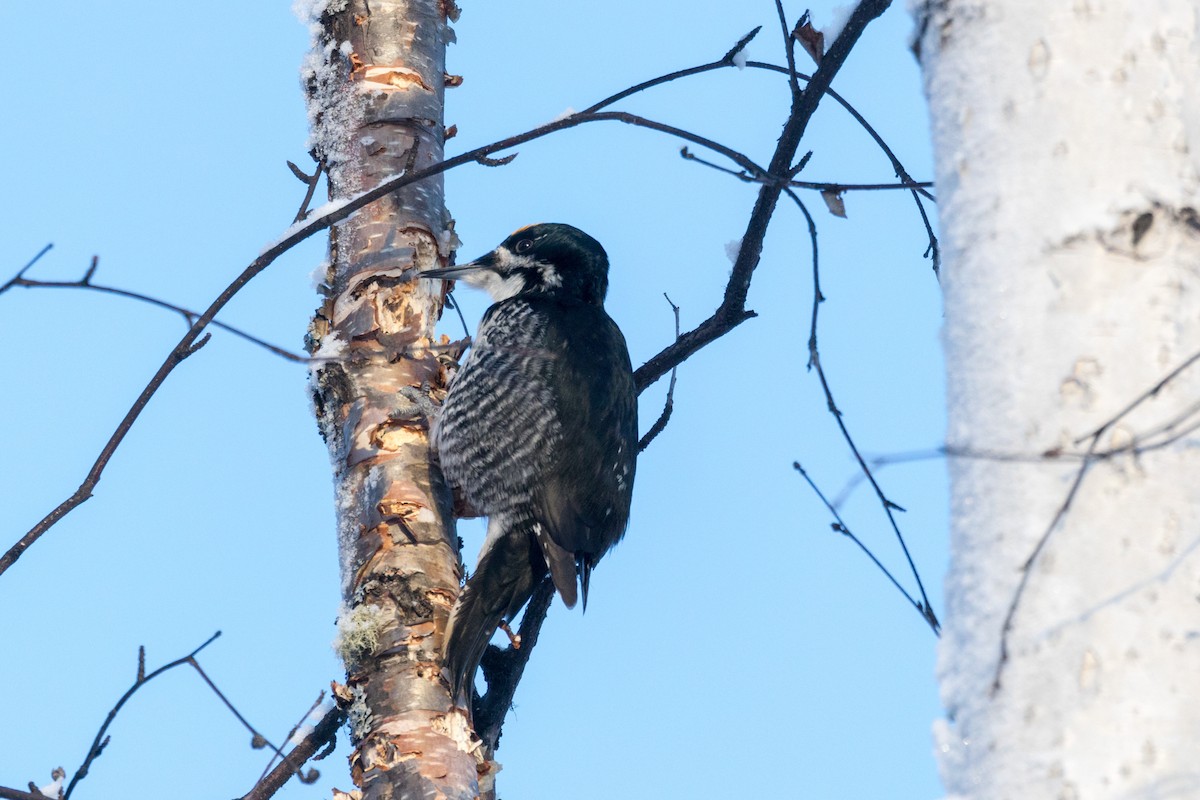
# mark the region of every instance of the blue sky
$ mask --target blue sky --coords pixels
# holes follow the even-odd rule
[[[641,459],[627,539],[596,570],[587,615],[554,607],[500,743],[501,796],[526,798],[693,797],[938,798],[929,727],[938,712],[932,634],[868,561],[829,527],[829,515],[790,467],[798,459],[831,495],[854,475],[854,466],[805,359],[812,291],[807,230],[794,207],[779,207],[748,302],[760,315],[682,366],[671,425]],[[339,596],[328,460],[307,403],[305,370],[221,333],[168,379],[110,465],[93,498],[50,532],[0,579],[0,683],[9,687],[0,720],[0,785],[45,784],[56,765],[73,773],[108,710],[133,679],[139,643],[151,668],[183,655],[221,629],[200,662],[241,712],[278,741],[328,683],[343,676],[330,647]],[[283,2],[114,7],[73,1],[55,6],[52,37],[14,36],[0,102],[7,112],[0,271],[12,274],[48,241],[55,244],[30,277],[74,280],[98,254],[97,280],[201,309],[291,220],[303,192],[283,161],[306,164],[306,120],[297,76],[308,33]],[[613,263],[609,304],[639,365],[673,337],[667,292],[691,327],[717,306],[729,268],[724,245],[742,235],[755,188],[678,157],[677,141],[615,124],[587,126],[530,144],[505,168],[466,167],[447,175],[447,200],[468,258],[488,250],[515,227],[538,221],[572,222],[602,241]],[[742,34],[762,23],[750,59],[783,60],[772,2],[612,1],[604,4],[466,3],[448,62],[465,83],[448,93],[447,122],[459,126],[449,154],[524,130],[646,78],[720,57]],[[6,547],[75,488],[125,411],[185,328],[178,317],[139,303],[72,290],[13,290],[0,297],[0,334],[9,354],[0,467],[0,544]],[[818,222],[822,263],[821,355],[849,428],[868,455],[936,447],[944,430],[939,294],[911,198],[894,192],[849,195],[847,220],[831,217],[816,194],[804,195]],[[176,798],[239,796],[252,786],[266,758],[195,674],[181,668],[144,688],[119,715],[108,749],[76,792],[78,799],[166,791]],[[619,107],[699,132],[766,162],[787,112],[787,84],[777,75],[730,69],[654,90]],[[931,174],[926,115],[902,6],[874,23],[835,82],[920,179]],[[325,248],[314,239],[283,258],[233,301],[221,319],[297,351],[316,300],[309,276]],[[937,609],[946,554],[945,466],[935,460],[880,471]],[[826,100],[802,146],[815,152],[804,178],[847,182],[892,180],[889,163],[841,109]],[[844,506],[845,520],[910,587],[902,557],[875,501],[860,488]],[[349,790],[343,740],[316,786],[289,785],[279,797],[328,797],[330,785]],[[660,411],[665,381],[642,395],[643,430]],[[472,327],[487,303],[464,288],[458,294]],[[482,526],[461,524],[473,560]],[[832,4],[812,5],[818,26],[832,18]]]

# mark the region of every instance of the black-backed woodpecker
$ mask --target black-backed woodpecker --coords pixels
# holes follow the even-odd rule
[[[452,380],[431,436],[444,474],[472,507],[489,519],[478,563],[451,612],[445,633],[444,656],[454,696],[470,700],[474,673],[495,630],[504,619],[513,619],[548,572],[565,605],[572,608],[581,594],[586,609],[590,574],[597,561],[622,538],[628,521],[638,441],[636,393],[626,341],[603,307],[608,281],[608,258],[598,241],[567,224],[536,224],[516,231],[490,253],[470,263],[424,272],[421,277],[459,280],[487,291],[495,302],[484,315],[466,359]]]

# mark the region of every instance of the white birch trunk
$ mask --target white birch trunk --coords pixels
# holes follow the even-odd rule
[[[1088,435],[1200,349],[1200,224],[1196,215],[1200,142],[1200,57],[1196,0],[1009,0],[914,0],[919,50],[931,110],[944,263],[950,447],[991,454],[1085,453]],[[1033,563],[1011,623],[1007,661],[1000,666],[1002,629],[1028,560],[1066,499],[1081,462],[1068,456],[1024,463],[968,458],[952,459],[952,551],[939,670],[947,718],[935,724],[937,754],[948,793],[963,798],[1099,798],[1200,797],[1200,435],[1186,433],[1200,397],[1199,364],[1187,370],[1098,438],[1097,454],[1140,441],[1173,440],[1164,447],[1097,460]],[[1150,432],[1175,419],[1180,425],[1156,437]]]

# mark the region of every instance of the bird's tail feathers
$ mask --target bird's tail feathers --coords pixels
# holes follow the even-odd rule
[[[588,596],[592,566],[592,559],[584,554],[577,557],[577,570],[579,574],[579,579],[581,587],[582,607],[583,612],[587,611]]]
[[[445,667],[448,671],[453,698],[469,707],[475,674],[481,659],[499,623],[507,616],[511,617],[527,602],[535,586],[545,575],[546,567],[535,542],[530,524],[526,523],[512,526],[495,534],[490,531],[475,572],[467,581],[448,618],[443,647]]]
[[[469,709],[475,671],[492,636],[504,615],[504,608],[496,608],[485,602],[486,598],[468,582],[461,593],[452,611],[447,624],[444,646],[445,666],[449,673],[452,695],[458,701],[462,701]]]
[[[578,570],[576,556],[556,543],[545,524],[534,521],[532,529],[559,595],[567,608],[573,608],[577,602],[578,582],[577,574]]]

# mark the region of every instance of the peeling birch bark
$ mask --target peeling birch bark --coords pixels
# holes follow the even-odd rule
[[[431,347],[444,296],[437,282],[410,280],[413,271],[447,265],[455,241],[439,175],[374,203],[332,229],[324,300],[310,327],[311,351],[325,359],[313,371],[312,389],[321,433],[329,447],[335,480],[344,610],[339,620],[339,649],[346,665],[352,742],[351,773],[364,798],[436,797],[463,800],[489,794],[493,765],[485,756],[464,712],[453,705],[440,674],[441,632],[460,585],[461,568],[454,536],[451,495],[430,459],[427,416],[418,399],[441,400],[450,356]],[[332,199],[351,196],[406,170],[438,163],[443,155],[444,56],[453,4],[432,0],[331,0],[315,10],[314,49],[305,67],[314,152],[327,163]]]

